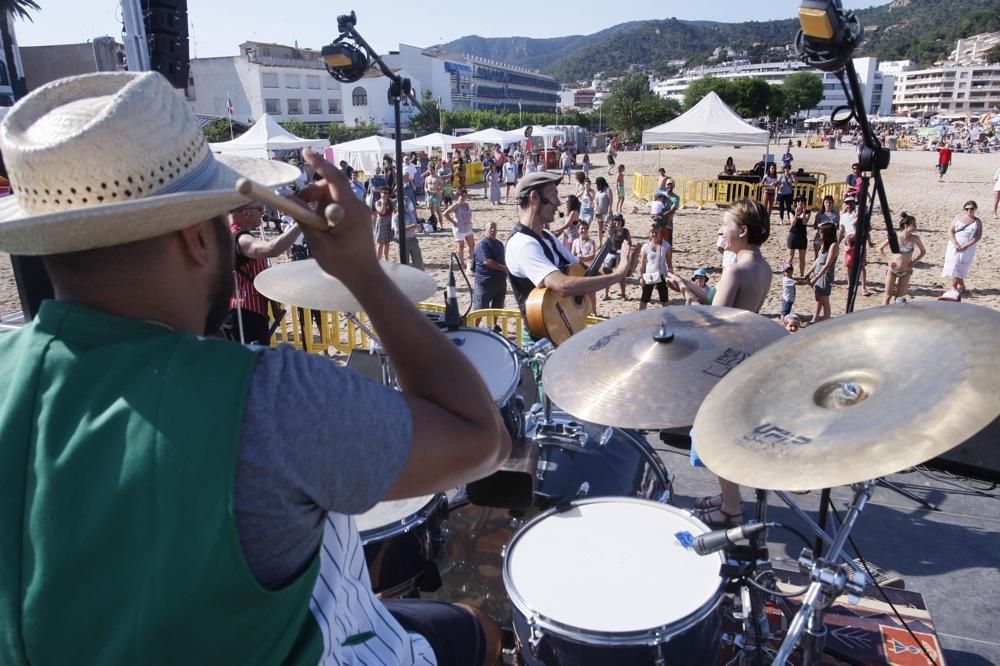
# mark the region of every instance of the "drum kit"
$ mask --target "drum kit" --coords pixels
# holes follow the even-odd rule
[[[505,629],[505,661],[520,664],[611,664],[719,664],[725,648],[738,656],[726,663],[820,664],[824,649],[824,612],[840,595],[858,596],[871,579],[842,551],[880,477],[918,465],[958,445],[991,422],[1000,410],[1000,312],[970,304],[914,302],[857,312],[790,335],[779,324],[761,315],[724,307],[674,306],[623,315],[586,328],[555,349],[544,341],[522,351],[492,330],[466,327],[445,331],[481,374],[516,443],[511,459],[494,476],[447,493],[380,504],[357,518],[374,590],[382,596],[416,596],[478,606]],[[640,431],[690,428],[700,459],[720,477],[757,490],[757,522],[719,533],[673,505],[673,478]],[[810,581],[795,608],[783,600],[768,559],[765,528],[782,527],[766,521],[766,491],[779,495],[829,547],[822,553],[804,550],[798,564]],[[828,533],[793,504],[785,492],[823,489],[850,485],[854,496],[836,532]],[[316,308],[323,290],[323,308],[350,311],[354,299],[332,294],[331,280],[308,288],[300,277],[266,282],[267,270],[258,279],[259,291],[282,302]],[[542,364],[543,401],[526,408],[519,390],[524,369]],[[764,602],[780,606],[787,620],[776,635],[765,617]],[[403,285],[417,285],[419,271],[396,265],[393,278]],[[723,633],[723,612],[740,619],[741,633]],[[750,546],[733,548],[730,542],[752,533]],[[416,288],[406,291],[414,301],[429,296]]]

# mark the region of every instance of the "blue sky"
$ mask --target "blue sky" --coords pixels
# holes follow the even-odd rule
[[[537,38],[591,33],[625,21],[669,18],[723,21],[764,20],[796,17],[798,0],[767,0],[756,2],[737,0],[633,0],[616,7],[604,0],[572,0],[568,2],[483,2],[464,0],[373,0],[351,2],[308,0],[280,3],[269,0],[242,0],[237,3],[220,0],[188,0],[189,18],[193,33],[192,56],[206,57],[238,54],[237,44],[249,40],[291,44],[297,39],[300,46],[318,48],[336,37],[336,16],[354,9],[358,12],[358,31],[381,53],[402,43],[425,46],[472,34],[490,37],[518,35]],[[24,46],[84,42],[101,35],[121,36],[119,0],[37,0],[42,9],[34,15],[34,22],[19,21],[16,26],[19,43]],[[844,6],[852,9],[884,4],[889,0],[845,0]]]

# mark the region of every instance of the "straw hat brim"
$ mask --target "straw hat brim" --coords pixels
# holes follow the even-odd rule
[[[299,177],[300,171],[295,167],[278,161],[225,155],[213,155],[218,164],[217,175],[206,188],[198,191],[147,196],[120,202],[86,206],[53,212],[34,214],[21,208],[13,195],[0,199],[0,250],[16,255],[44,255],[76,252],[134,242],[170,233],[226,213],[248,203],[249,199],[236,191],[236,180],[245,177],[269,189],[290,183]]]

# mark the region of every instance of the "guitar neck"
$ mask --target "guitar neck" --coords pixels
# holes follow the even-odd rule
[[[605,258],[609,253],[613,245],[614,237],[612,233],[597,253],[585,273],[585,277],[591,277],[597,274],[598,271],[603,264]]]

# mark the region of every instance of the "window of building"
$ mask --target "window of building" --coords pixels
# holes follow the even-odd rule
[[[306,75],[306,89],[320,89],[320,77],[317,75]]]
[[[309,114],[322,114],[322,100],[318,99],[308,99],[308,110]]]
[[[328,99],[328,114],[342,114],[341,99]]]
[[[277,115],[281,114],[280,103],[279,99],[264,99],[265,107],[265,113],[273,115]]]
[[[339,82],[331,76],[324,77],[326,81],[326,89],[331,90],[335,90],[339,89]]]
[[[297,99],[287,99],[287,111],[289,115],[301,115],[302,111],[301,100]]]
[[[291,88],[296,89],[300,88],[300,78],[298,74],[285,74],[285,88]]]
[[[277,73],[271,72],[261,72],[261,83],[263,88],[278,88],[278,78]]]
[[[367,106],[367,93],[364,88],[359,86],[355,88],[352,92],[352,102],[353,106]]]

